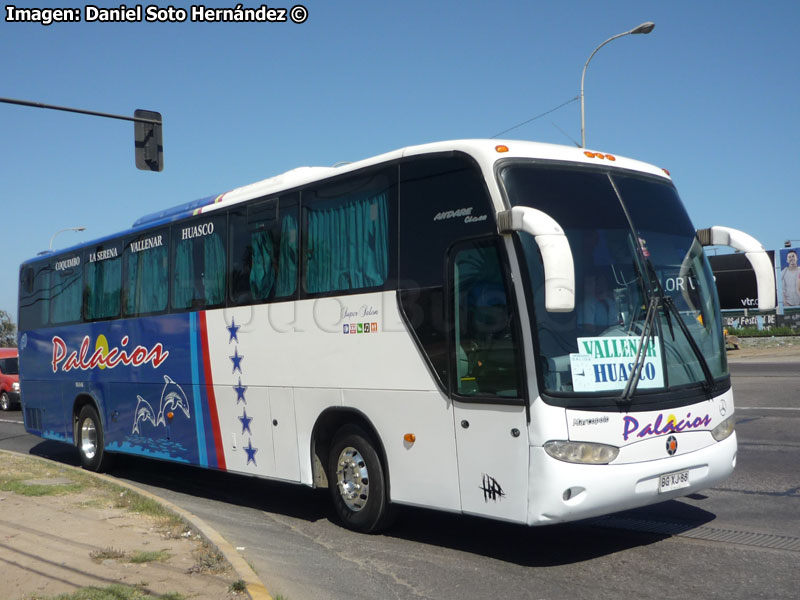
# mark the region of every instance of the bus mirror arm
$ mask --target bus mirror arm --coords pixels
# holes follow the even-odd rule
[[[532,235],[539,248],[544,266],[545,290],[545,307],[548,312],[569,312],[575,309],[575,278],[573,258],[568,240],[563,229],[554,219],[545,213],[531,207],[518,206],[498,213],[498,230],[502,234],[520,231]]]
[[[697,231],[698,239],[703,246],[721,245],[731,247],[744,253],[751,265],[756,275],[758,295],[758,311],[765,311],[774,310],[776,306],[776,285],[773,265],[762,245],[753,237],[739,230],[721,226],[715,226]]]

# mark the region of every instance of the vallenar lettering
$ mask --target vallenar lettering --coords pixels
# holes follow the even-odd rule
[[[131,243],[129,247],[131,252],[135,253],[140,251],[162,246],[163,245],[162,236],[158,235],[151,238],[147,238],[142,240],[136,241]]]
[[[635,358],[637,354],[639,346],[639,338],[631,337],[630,339],[621,340],[612,338],[604,340],[596,339],[582,342],[584,354],[592,355],[595,359],[618,358]],[[656,357],[656,348],[653,340],[650,340],[645,351],[646,356],[651,357]]]

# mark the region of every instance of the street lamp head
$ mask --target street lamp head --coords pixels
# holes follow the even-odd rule
[[[633,29],[628,33],[633,34],[648,34],[655,28],[655,23],[651,22],[645,22]]]

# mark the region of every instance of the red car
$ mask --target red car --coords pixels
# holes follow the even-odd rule
[[[15,348],[0,348],[0,410],[8,411],[12,406],[20,403],[20,388],[19,379],[18,350]]]

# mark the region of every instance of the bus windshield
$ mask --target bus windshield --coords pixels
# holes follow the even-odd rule
[[[530,162],[512,162],[501,167],[500,176],[512,206],[530,206],[549,214],[564,228],[571,247],[575,264],[576,308],[568,313],[546,312],[544,304],[544,275],[538,249],[532,236],[520,233],[517,239],[527,271],[532,298],[531,317],[538,346],[542,392],[553,396],[582,397],[576,404],[585,405],[588,398],[620,397],[630,391],[630,402],[642,401],[654,392],[688,388],[709,389],[728,377],[717,295],[711,271],[677,192],[669,181],[625,171],[606,171]],[[635,385],[627,386],[633,377]]]

